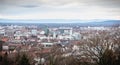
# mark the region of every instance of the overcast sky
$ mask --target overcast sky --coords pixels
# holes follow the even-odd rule
[[[120,20],[120,0],[0,0],[0,19],[30,19],[34,20],[41,19],[78,19],[83,20],[100,19],[115,19]]]

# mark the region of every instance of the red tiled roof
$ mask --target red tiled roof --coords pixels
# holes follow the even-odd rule
[[[10,39],[6,38],[2,38],[1,40],[5,42],[6,42]]]

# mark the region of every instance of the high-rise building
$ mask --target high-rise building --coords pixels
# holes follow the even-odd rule
[[[60,34],[63,34],[72,35],[72,31],[73,33],[72,28],[66,27],[61,27],[59,28]]]
[[[48,36],[49,34],[49,30],[47,26],[45,29],[44,27],[45,35]]]

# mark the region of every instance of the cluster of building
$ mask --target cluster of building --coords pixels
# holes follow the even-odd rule
[[[20,52],[28,52],[33,56],[34,56],[36,61],[38,61],[39,60],[37,56],[38,53],[46,53],[50,52],[52,46],[56,44],[62,46],[60,47],[65,48],[63,49],[65,52],[65,49],[71,50],[75,51],[73,50],[77,50],[79,49],[77,45],[80,44],[81,40],[90,38],[105,32],[109,32],[111,29],[112,28],[104,27],[82,27],[78,29],[71,27],[57,27],[59,28],[47,27],[40,28],[37,26],[21,26],[16,25],[12,25],[8,26],[0,26],[0,40],[1,40],[0,44],[0,48],[3,54],[4,53],[7,51],[10,54],[12,54]]]
[[[11,25],[9,26],[0,26],[0,40],[5,42],[3,43],[1,43],[2,49],[4,51],[9,51],[9,53],[14,53],[19,51],[20,52],[30,51],[35,50],[40,50],[38,49],[42,47],[43,48],[44,48],[43,52],[49,52],[50,46],[51,48],[54,44],[58,44],[65,45],[69,44],[71,40],[80,40],[81,38],[81,34],[75,31],[73,31],[73,28],[69,27],[64,27],[54,28],[50,28],[46,27],[40,28],[36,26],[21,26],[15,25]]]

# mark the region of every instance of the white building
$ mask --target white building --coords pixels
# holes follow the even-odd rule
[[[53,46],[55,44],[53,43],[45,42],[47,43],[40,43],[42,44],[44,48],[49,48]]]
[[[80,40],[81,38],[81,34],[76,32],[75,33],[74,32],[72,36],[74,40]]]

